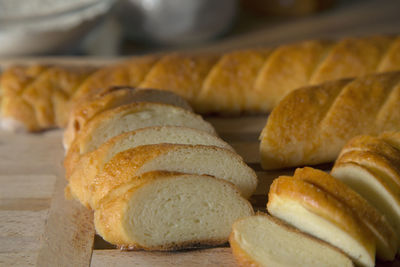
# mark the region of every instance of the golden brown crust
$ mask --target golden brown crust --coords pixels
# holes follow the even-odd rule
[[[196,107],[197,111],[230,113],[247,112],[269,112],[288,93],[299,87],[345,77],[353,77],[376,72],[400,70],[400,37],[379,36],[358,38],[347,38],[336,42],[326,41],[309,41],[272,48],[245,50],[216,55],[204,54],[182,54],[176,53],[158,56],[137,57],[114,65],[101,68],[92,74],[86,73],[87,79],[80,80],[70,88],[75,88],[71,103],[94,95],[101,88],[119,85],[147,87],[172,91],[186,98]],[[62,114],[68,114],[70,103],[64,99],[62,94],[55,94],[56,110],[51,109],[51,105],[41,106],[37,103],[26,104],[19,96],[5,97],[3,113],[27,125],[27,128],[34,130],[50,127],[45,119],[53,116],[60,117],[59,126],[64,127]],[[64,78],[75,74],[75,70],[65,70],[56,80],[45,75],[43,79],[48,80],[45,90],[36,88],[29,98],[38,99],[45,98],[64,85]],[[12,78],[25,87],[29,85],[31,80],[23,78],[32,75],[32,70],[24,70]],[[390,130],[400,117],[389,119],[390,108],[382,115],[382,121],[386,120],[384,127]],[[11,91],[9,81],[1,84],[4,91]],[[29,114],[37,113],[38,119],[32,119]],[[12,107],[22,106],[21,110]],[[34,121],[39,119],[45,121]]]
[[[234,237],[234,229],[229,236],[229,241],[232,252],[238,266],[241,267],[263,267],[252,259],[241,247]]]
[[[123,216],[127,207],[128,201],[135,192],[140,187],[157,179],[169,179],[172,177],[185,174],[174,172],[154,171],[142,174],[144,175],[133,177],[128,187],[124,189],[118,197],[110,198],[95,210],[95,223],[96,231],[106,240],[116,245],[122,249],[129,250],[149,250],[153,251],[157,250],[164,251],[169,251],[192,248],[221,245],[228,241],[225,239],[211,239],[187,241],[179,243],[148,247],[138,244],[128,236],[124,229],[123,222]],[[205,175],[204,178],[219,179]],[[235,188],[232,184],[228,183],[226,184]],[[236,190],[238,194],[240,193]]]
[[[24,124],[29,131],[37,131],[48,128],[57,127],[64,127],[67,121],[70,102],[70,98],[75,92],[78,86],[93,72],[92,68],[74,68],[51,66],[30,66],[26,67],[20,66],[10,68],[3,73],[1,77],[2,99],[2,117],[12,118]]]
[[[232,227],[232,231],[229,238],[229,242],[234,256],[239,266],[244,266],[242,267],[251,266],[258,267],[263,266],[254,261],[246,251],[244,251],[234,237],[235,232],[236,228],[235,224],[239,223],[241,221],[246,220],[247,217],[240,219],[235,222]],[[335,247],[319,239],[305,233],[289,225],[283,221],[275,217],[273,217],[265,213],[258,212],[255,216],[261,216],[266,218],[287,231],[297,234],[302,236],[302,238],[309,239],[314,242],[318,243],[322,246],[330,247],[330,249],[334,250],[343,255],[347,257],[342,251]]]
[[[335,225],[347,233],[360,243],[369,247],[373,239],[371,232],[363,225],[358,217],[354,216],[352,210],[347,205],[333,197],[331,194],[303,180],[289,177],[279,177],[273,181],[268,195],[269,199],[267,206],[268,208],[269,203],[274,201],[274,197],[277,197],[289,199],[296,201],[305,208]]]
[[[102,170],[94,179],[90,189],[91,199],[91,203],[92,208],[95,208],[109,195],[112,197],[116,188],[128,183],[130,184],[132,179],[136,176],[138,169],[148,162],[163,154],[176,150],[188,148],[195,148],[197,147],[218,150],[222,148],[212,147],[214,146],[192,145],[168,144],[158,144],[154,145],[145,145],[120,152],[104,165]]]
[[[181,111],[185,113],[192,113],[179,107],[174,106],[160,103],[155,103],[140,102],[136,103],[132,103],[127,105],[120,106],[113,109],[104,111],[96,116],[86,124],[86,125],[75,138],[68,150],[65,158],[66,162],[76,162],[82,154],[92,151],[92,148],[89,143],[92,138],[93,134],[98,130],[99,125],[104,125],[106,122],[116,120],[126,115],[148,110],[153,110],[154,108],[163,107],[169,108]],[[213,131],[212,125],[209,125],[209,130]],[[192,115],[197,117],[201,120],[201,116],[197,115]],[[76,157],[76,159],[68,159],[71,157]],[[65,167],[68,167],[70,165],[66,163]]]
[[[137,89],[130,87],[110,87],[99,91],[99,93],[89,98],[84,98],[74,104],[71,110],[67,127],[64,133],[63,145],[67,149],[81,129],[94,117],[104,111],[124,105],[136,102],[152,102],[169,104],[177,106],[191,111],[192,110],[189,104],[182,98],[172,93],[165,91],[153,89]]]
[[[185,54],[171,53],[173,54],[166,55],[154,66],[140,85],[143,88],[151,88],[169,90],[183,97],[193,105],[197,105],[197,97],[201,90],[204,80],[207,76],[210,70],[217,61],[219,56],[211,54]]]
[[[400,115],[400,110],[398,106],[398,101],[393,101],[400,93],[400,72],[395,72],[361,77],[351,81],[339,81],[323,84],[319,86],[299,89],[290,94],[273,110],[261,135],[261,149],[262,166],[266,169],[274,169],[278,168],[323,163],[332,161],[336,158],[346,141],[359,134],[378,134],[386,130],[396,131],[400,130],[400,124],[394,122]],[[380,118],[385,118],[383,122]]]
[[[301,179],[318,187],[327,192],[348,206],[354,214],[356,214],[363,223],[368,228],[373,232],[377,239],[384,238],[383,242],[385,243],[385,249],[381,251],[383,253],[387,252],[388,247],[393,253],[391,256],[390,253],[378,255],[386,260],[393,260],[397,245],[398,240],[395,237],[396,234],[390,225],[382,215],[362,197],[357,193],[340,181],[336,179],[327,173],[313,168],[306,167],[301,169],[296,169],[294,176],[295,179]]]

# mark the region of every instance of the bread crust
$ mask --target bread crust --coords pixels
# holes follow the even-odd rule
[[[280,46],[273,48],[250,49],[218,54],[175,53],[163,55],[153,55],[138,57],[87,73],[77,84],[67,88],[74,88],[74,93],[68,97],[53,92],[65,85],[66,77],[74,76],[76,71],[63,68],[59,77],[55,79],[45,73],[53,72],[53,67],[43,72],[41,84],[31,93],[17,95],[7,94],[14,90],[13,85],[18,84],[22,88],[31,87],[38,84],[34,79],[24,79],[28,76],[32,76],[32,71],[28,69],[23,70],[17,75],[6,75],[1,85],[4,95],[2,113],[9,117],[26,124],[28,130],[34,131],[54,127],[66,127],[61,114],[68,114],[71,105],[80,99],[95,95],[101,88],[112,86],[150,87],[174,92],[182,96],[195,106],[196,111],[229,113],[248,112],[270,112],[286,94],[298,88],[331,80],[354,77],[377,72],[400,70],[400,36],[371,36],[359,38],[347,38],[336,41],[313,40]],[[55,95],[56,102],[61,102],[53,107],[47,95]],[[34,104],[23,102],[28,98],[33,99]],[[48,123],[54,116],[58,118],[55,123]],[[43,98],[47,105],[38,104]],[[13,73],[11,68],[6,73]],[[395,124],[396,120],[387,123]],[[21,109],[14,108],[15,104]]]
[[[90,206],[93,208],[99,207],[100,203],[110,197],[112,198],[115,193],[115,189],[125,184],[130,183],[133,178],[137,175],[139,169],[144,165],[159,156],[175,150],[186,149],[194,149],[198,148],[210,150],[222,150],[234,157],[240,157],[237,154],[225,149],[213,146],[195,145],[167,144],[159,144],[155,145],[146,145],[123,151],[114,156],[111,160],[104,165],[100,173],[97,174],[93,181],[92,186],[89,190],[91,195]]]
[[[113,109],[104,111],[96,116],[91,120],[86,125],[75,138],[67,152],[65,159],[64,167],[69,168],[71,164],[79,160],[80,156],[88,152],[93,151],[93,149],[90,145],[90,143],[94,134],[98,129],[99,125],[103,125],[110,121],[115,120],[124,116],[128,114],[132,114],[137,113],[143,111],[155,109],[159,107],[164,108],[170,109],[170,113],[174,111],[190,114],[204,122],[204,126],[208,126],[209,133],[216,134],[214,128],[207,122],[202,119],[200,115],[193,114],[191,112],[181,108],[166,104],[156,103],[139,102],[137,103],[133,103],[126,105],[120,106]]]
[[[264,265],[258,263],[242,248],[238,242],[235,237],[236,225],[242,221],[246,220],[246,217],[236,221],[231,228],[233,229],[229,238],[229,242],[234,256],[239,266],[247,267],[245,266],[260,267]],[[346,254],[337,248],[319,239],[305,233],[289,225],[283,221],[269,215],[265,213],[257,212],[255,216],[260,216],[264,217],[283,228],[287,231],[300,235],[304,238],[312,240],[314,242],[318,243],[322,246],[327,246],[341,254],[347,258]]]
[[[77,102],[71,110],[66,130],[65,129],[63,141],[64,147],[67,150],[80,130],[95,116],[107,110],[135,102],[150,102],[170,104],[192,111],[190,105],[182,98],[174,94],[167,91],[152,89],[137,89],[130,87],[110,87],[102,90],[96,95],[89,98],[85,98]]]
[[[261,142],[260,146],[262,165],[264,169],[271,169],[318,164],[334,161],[347,141],[353,137],[362,134],[369,134],[376,135],[386,131],[400,131],[400,111],[398,107],[400,92],[400,71],[391,73],[379,74],[360,77],[354,80],[338,81],[324,84],[314,87],[307,87],[296,90],[283,99],[271,114],[260,136]]]
[[[174,172],[155,171],[146,173],[140,176],[134,177],[128,187],[125,188],[117,198],[110,198],[95,210],[95,224],[97,232],[106,240],[116,245],[122,249],[129,250],[155,250],[166,251],[213,246],[224,244],[229,240],[225,239],[217,239],[195,240],[178,243],[150,247],[138,243],[131,239],[125,231],[122,224],[124,212],[127,206],[128,201],[138,188],[157,179],[168,179],[185,174]],[[233,184],[223,181],[226,185],[232,187],[240,196],[239,192]],[[211,179],[222,180],[208,175],[203,175],[204,179]],[[248,206],[252,210],[251,204],[247,202]]]
[[[308,167],[300,169],[295,169],[294,178],[303,180],[316,186],[327,192],[340,201],[347,205],[366,227],[369,228],[375,237],[375,239],[384,243],[384,247],[378,249],[378,257],[384,260],[393,260],[397,250],[397,245],[399,241],[393,229],[382,214],[381,214],[363,198],[357,193],[340,181],[328,174],[322,171]]]
[[[363,246],[369,255],[367,256],[374,258],[375,254],[375,242],[371,232],[360,220],[347,205],[339,201],[327,192],[303,180],[290,177],[279,177],[272,182],[268,196],[267,208],[271,213],[270,205],[275,201],[275,197],[290,199],[297,202],[305,208],[315,214],[321,217],[335,225],[351,236],[355,240]]]

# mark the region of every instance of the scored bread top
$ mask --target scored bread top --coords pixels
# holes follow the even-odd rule
[[[400,110],[398,106],[400,99],[400,72],[393,72],[360,77],[356,79],[336,81],[312,87],[306,87],[294,91],[284,98],[272,112],[260,136],[261,142],[260,146],[262,165],[265,169],[271,169],[323,163],[334,161],[339,154],[341,149],[349,139],[360,134],[369,134],[376,135],[386,131],[395,131],[400,130],[399,120],[400,116]]]

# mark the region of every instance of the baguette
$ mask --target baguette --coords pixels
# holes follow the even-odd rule
[[[387,132],[378,137],[366,136],[358,136],[354,138],[347,143],[336,161],[331,173],[335,177],[350,186],[384,214],[386,218],[391,224],[396,233],[397,239],[400,240],[400,150],[391,144],[400,142],[400,135],[398,133],[391,133]]]
[[[76,161],[71,161],[76,158],[71,158],[69,162],[65,162],[66,177],[69,182],[66,193],[72,197],[77,199],[85,206],[89,208],[89,188],[93,182],[97,174],[100,173],[104,165],[118,153],[138,146],[162,143],[200,145],[207,145],[219,147],[232,151],[234,150],[231,146],[219,138],[206,132],[186,127],[167,126],[161,127],[153,127],[143,128],[135,131],[124,133],[113,138],[102,144],[99,148],[76,159]]]
[[[270,214],[282,220],[304,232],[323,240],[340,249],[345,253],[359,266],[374,266],[375,260],[375,241],[370,231],[353,212],[352,209],[329,193],[314,185],[303,180],[292,177],[287,177],[281,176],[273,181],[268,196],[267,210]]]
[[[176,53],[159,56],[147,56],[134,58],[128,61],[100,69],[95,72],[85,72],[83,80],[75,77],[81,77],[73,71],[63,70],[65,76],[72,76],[80,82],[73,86],[74,93],[67,96],[73,103],[94,94],[101,88],[118,85],[160,89],[171,91],[183,96],[194,106],[196,111],[204,113],[215,112],[229,113],[248,112],[270,112],[285,95],[297,88],[308,85],[318,84],[325,81],[348,77],[353,77],[375,72],[400,70],[400,37],[380,36],[358,38],[349,38],[337,41],[309,41],[270,48],[240,50],[219,55],[207,54],[183,54]],[[12,67],[5,71],[0,83],[3,96],[2,116],[9,120],[15,120],[26,126],[27,130],[34,131],[56,126],[65,128],[67,120],[54,118],[56,113],[68,114],[70,105],[52,105],[51,98],[57,88],[62,87],[57,80],[48,76],[54,69],[49,67],[33,76],[37,79],[23,79],[28,76],[31,69],[18,67],[18,72]],[[41,81],[41,90],[29,97],[32,101],[24,102],[30,90],[24,90],[38,84],[37,80]],[[47,105],[37,105],[38,101]],[[23,105],[23,109],[15,108]],[[18,94],[11,93],[18,90]]]
[[[261,141],[260,148],[262,168],[267,169],[274,169],[331,162],[335,160],[346,141],[359,134],[369,134],[376,135],[385,131],[400,131],[400,72],[395,72],[365,76],[352,80],[342,80],[326,83],[316,86],[302,88],[294,91],[286,97],[282,101],[272,112],[260,136]]]
[[[255,266],[259,267],[280,266],[293,266],[336,267],[354,266],[351,260],[341,251],[329,244],[304,233],[269,215],[260,213],[255,216],[251,216],[240,219],[233,224],[232,228],[232,232],[229,239],[233,254],[237,261],[239,266]]]
[[[137,89],[129,87],[111,87],[100,91],[95,95],[87,98],[83,98],[72,107],[71,111],[65,132],[64,131],[63,143],[65,150],[67,150],[80,130],[94,117],[104,111],[135,102],[151,102],[169,104],[173,105],[192,111],[190,105],[182,98],[175,94],[166,91],[151,89]]]
[[[243,198],[235,187],[226,181],[212,177],[201,175],[158,172],[144,173],[139,177],[132,177],[129,186],[118,190],[118,194],[93,212],[96,231],[106,240],[124,249],[169,250],[174,250],[213,245],[219,245],[227,242],[233,222],[239,218],[253,215],[253,210],[249,202]]]

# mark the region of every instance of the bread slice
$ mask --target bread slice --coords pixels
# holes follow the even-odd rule
[[[295,170],[294,178],[303,180],[314,185],[319,188],[327,192],[337,199],[341,201],[350,208],[355,215],[357,215],[360,220],[371,232],[375,238],[377,250],[377,257],[383,260],[388,261],[394,260],[398,247],[398,239],[392,227],[383,215],[365,199],[349,187],[347,186],[339,180],[322,171],[308,167]]]
[[[261,266],[265,267],[274,266],[300,266],[331,267],[335,266],[340,267],[353,266],[352,261],[341,251],[327,243],[303,233],[296,229],[277,219],[266,214],[258,214],[255,216],[251,216],[240,219],[233,224],[233,229],[229,239],[233,254],[238,262],[239,266]]]
[[[108,110],[99,114],[95,117],[81,130],[79,135],[75,139],[67,153],[66,157],[70,156],[67,154],[76,153],[81,155],[97,149],[102,144],[113,137],[125,132],[136,130],[142,128],[154,126],[165,126],[169,125],[178,126],[184,126],[205,131],[215,135],[215,131],[211,124],[203,120],[201,116],[193,113],[182,108],[167,104],[140,102],[142,103],[134,103],[118,107],[114,109]]]
[[[359,164],[350,162],[342,163],[344,162],[337,162],[331,172],[331,175],[345,183],[356,191],[367,200],[381,212],[391,224],[395,231],[399,240],[400,237],[400,188],[390,183],[390,178],[380,175],[369,169]]]
[[[140,89],[129,87],[122,87],[109,87],[98,92],[92,96],[83,99],[74,104],[70,114],[67,127],[64,133],[63,142],[65,150],[67,150],[80,130],[86,125],[88,121],[98,114],[107,110],[134,102],[150,102],[170,104],[181,107],[190,111],[192,110],[189,104],[181,97],[173,93],[164,90],[148,89]]]
[[[256,188],[257,184],[257,177],[254,171],[244,163],[243,159],[235,153],[229,150],[213,146],[170,144],[159,144],[155,145],[146,145],[123,151],[115,155],[109,162],[105,164],[101,172],[97,174],[90,188],[90,206],[94,208],[98,207],[107,198],[112,198],[116,194],[116,188],[129,184],[133,176],[139,176],[143,173],[158,170],[197,174],[205,174],[214,176],[228,181],[234,184],[245,198],[249,198]]]
[[[323,240],[340,249],[344,252],[359,266],[374,266],[375,260],[375,241],[370,231],[364,225],[348,206],[344,204],[327,192],[303,180],[290,177],[280,177],[274,180],[270,188],[267,208],[270,214],[286,222],[304,232]]]
[[[162,172],[143,173],[140,177],[131,177],[131,182],[116,197],[111,199],[95,210],[94,219],[96,230],[104,239],[125,249],[168,250],[174,250],[190,248],[208,245],[218,245],[227,242],[233,222],[240,218],[252,215],[254,210],[248,201],[244,199],[233,185],[223,180],[208,176],[191,174],[185,174]]]
[[[175,126],[160,126],[158,127],[149,127],[130,132],[124,133],[113,138],[102,144],[99,148],[80,157],[76,153],[74,157],[66,158],[65,164],[66,166],[66,176],[69,182],[66,192],[70,191],[75,198],[79,200],[84,205],[89,207],[88,198],[88,189],[96,175],[100,172],[105,164],[118,153],[138,146],[145,145],[163,143],[185,144],[198,145],[209,145],[224,148],[233,151],[232,147],[221,139],[216,136],[203,131],[185,127]]]

